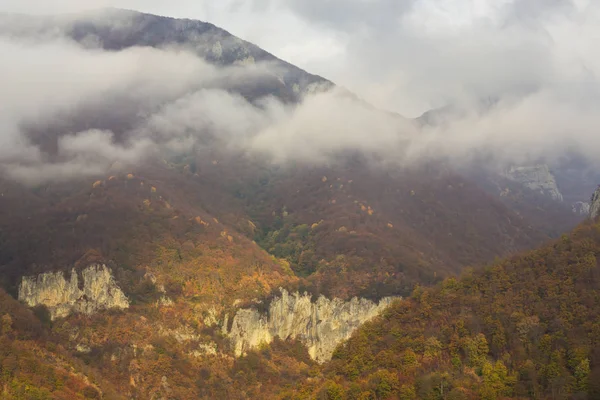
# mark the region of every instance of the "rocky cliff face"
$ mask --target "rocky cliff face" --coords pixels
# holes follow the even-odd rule
[[[528,166],[512,167],[504,173],[505,177],[513,181],[518,182],[532,190],[551,197],[557,201],[563,201],[563,196],[558,187],[554,176],[550,171],[548,165],[542,164],[532,166]]]
[[[31,307],[42,305],[47,306],[52,319],[65,317],[72,313],[82,313],[90,315],[100,310],[115,308],[124,309],[129,307],[129,301],[116,283],[110,269],[104,265],[92,265],[80,272],[83,280],[82,289],[79,285],[79,278],[77,272],[73,269],[69,280],[66,279],[63,272],[45,273],[35,277],[23,277],[19,288],[18,299]]]
[[[311,296],[307,294],[301,295],[299,293],[291,294],[282,289],[281,297],[274,299],[270,304],[268,314],[264,315],[253,309],[240,309],[234,316],[231,329],[227,332],[227,326],[225,322],[224,330],[231,340],[236,356],[243,355],[246,351],[271,342],[277,337],[283,340],[290,339],[298,339],[307,346],[311,358],[321,363],[330,360],[333,352],[337,345],[348,338],[360,325],[379,314],[392,302],[394,298],[386,298],[377,303],[364,299],[355,298],[346,302],[339,299],[328,299],[322,296],[315,302],[311,302]]]
[[[595,219],[599,214],[600,216],[600,185],[596,190],[592,196],[590,203],[590,206],[589,215],[591,219]]]
[[[589,215],[590,211],[590,203],[582,202],[576,202],[572,205],[572,209],[573,213],[580,215],[585,216]]]

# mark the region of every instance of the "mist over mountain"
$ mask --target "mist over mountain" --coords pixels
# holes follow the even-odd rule
[[[382,113],[336,91],[328,80],[306,73],[209,24],[109,9],[71,16],[37,17],[5,15],[3,24],[5,52],[13,55],[5,73],[8,82],[29,82],[31,87],[21,86],[4,92],[13,99],[20,98],[5,117],[16,143],[28,142],[20,137],[29,125],[48,125],[48,119],[64,121],[57,113],[85,114],[85,109],[74,111],[69,103],[77,102],[77,107],[85,108],[84,102],[94,102],[95,122],[54,128],[74,136],[91,128],[106,131],[105,135],[137,137],[145,148],[145,140],[157,142],[156,126],[145,128],[144,123],[162,118],[161,112],[172,112],[177,107],[190,111],[207,93],[218,94],[226,104],[216,106],[216,99],[207,100],[220,113],[208,113],[207,122],[214,125],[221,139],[246,151],[262,151],[281,160],[325,158],[340,151],[355,150],[376,153],[390,163],[411,164],[443,159],[460,166],[484,154],[493,154],[488,162],[498,166],[514,163],[520,165],[545,160],[552,165],[563,156],[563,148],[571,149],[593,165],[595,159],[591,150],[595,144],[594,116],[581,114],[586,111],[574,102],[559,104],[554,94],[541,90],[519,98],[500,96],[486,107],[461,106],[444,124],[428,124],[417,129],[414,124],[392,114]],[[48,52],[58,55],[80,73],[78,86],[68,91],[35,86],[36,77],[58,74],[54,82],[64,81],[68,71],[43,64]],[[181,140],[191,140],[189,131],[202,129],[195,124],[191,130],[180,121],[175,131],[161,134],[170,138],[187,129]],[[41,93],[37,99],[45,99],[44,107],[27,100],[31,89]],[[42,61],[34,68],[24,69],[19,65],[38,55]],[[114,71],[99,82],[92,68]],[[31,158],[39,157],[35,148],[19,149]],[[239,121],[228,126],[232,113]],[[138,144],[131,140],[127,144],[135,149]],[[235,100],[236,95],[241,95],[246,101]],[[132,93],[131,87],[141,88]],[[169,130],[169,125],[158,129]]]

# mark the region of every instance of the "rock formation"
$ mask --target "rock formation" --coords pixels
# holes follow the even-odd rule
[[[42,305],[47,307],[53,320],[57,318],[65,317],[73,313],[82,313],[90,315],[100,310],[115,308],[124,309],[129,307],[129,301],[115,281],[110,269],[104,265],[92,265],[80,272],[83,279],[82,289],[79,285],[79,277],[74,268],[68,281],[63,272],[46,273],[33,277],[23,277],[19,288],[18,299],[31,307]]]
[[[600,213],[600,186],[599,186],[594,193],[591,198],[590,205],[589,215],[591,219],[595,219]]]
[[[307,346],[311,358],[321,363],[330,360],[333,352],[337,345],[348,338],[361,324],[378,315],[392,302],[395,298],[384,298],[378,303],[363,299],[354,298],[346,302],[339,299],[328,299],[323,296],[319,297],[316,302],[312,302],[309,294],[291,294],[282,289],[280,297],[274,299],[271,303],[267,314],[262,314],[254,309],[239,309],[233,319],[232,327],[229,331],[224,323],[224,331],[230,338],[236,356],[241,356],[248,350],[256,348],[262,344],[267,344],[277,337],[283,340],[290,339],[298,339]]]
[[[528,166],[512,167],[503,174],[506,178],[519,183],[532,190],[548,196],[557,201],[563,202],[563,196],[558,187],[554,176],[546,163],[533,166]]]
[[[576,214],[585,216],[589,215],[590,211],[590,204],[585,202],[575,202],[572,206],[572,211]]]

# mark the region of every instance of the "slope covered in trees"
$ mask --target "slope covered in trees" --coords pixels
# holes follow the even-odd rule
[[[359,329],[348,342],[337,349],[331,362],[321,366],[309,359],[305,348],[298,343],[276,341],[239,359],[227,355],[226,339],[202,327],[202,315],[195,315],[184,297],[171,307],[157,307],[141,300],[126,312],[100,314],[91,318],[79,316],[50,323],[41,311],[31,312],[5,294],[0,294],[1,380],[6,398],[117,398],[120,392],[139,399],[151,394],[179,398],[382,399],[596,399],[600,393],[600,308],[598,256],[600,252],[600,223],[588,222],[556,241],[539,249],[501,261],[480,270],[469,270],[459,279],[451,278],[431,289],[416,288],[410,297],[396,302],[381,316]],[[218,343],[219,355],[209,357],[194,355],[195,343],[208,341]]]
[[[0,398],[8,400],[27,399],[96,399],[105,398],[118,399],[122,398],[111,383],[104,378],[95,368],[87,365],[81,360],[74,357],[50,334],[48,328],[35,314],[13,299],[0,289]]]
[[[313,390],[323,398],[334,399],[493,399],[516,398],[551,399],[597,399],[600,395],[600,269],[597,258],[600,253],[600,223],[588,222],[558,240],[537,250],[501,261],[481,270],[465,272],[460,279],[449,278],[432,290],[417,288],[409,299],[397,302],[382,316],[361,328],[352,339],[338,349],[325,372],[328,381],[322,386]]]
[[[298,276],[307,277],[310,284],[330,296],[345,297],[356,295],[377,298],[390,295],[409,295],[415,284],[433,285],[450,274],[457,274],[464,266],[479,265],[520,250],[541,244],[548,236],[468,180],[439,164],[403,169],[371,165],[359,157],[321,168],[302,166],[280,170],[252,192],[242,192],[248,203],[249,210],[259,229],[256,236],[257,243],[276,256],[288,260]]]

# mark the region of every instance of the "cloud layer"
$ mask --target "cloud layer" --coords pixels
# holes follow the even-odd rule
[[[0,37],[0,52],[10,55],[0,66],[0,74],[5,82],[0,97],[0,170],[27,184],[101,174],[115,162],[137,163],[166,149],[177,151],[216,144],[244,152],[260,152],[281,163],[291,159],[324,162],[340,152],[359,150],[399,164],[438,159],[459,163],[490,153],[498,164],[530,162],[542,158],[558,160],[567,148],[577,151],[594,163],[600,147],[597,131],[600,123],[596,110],[600,102],[599,82],[600,60],[592,46],[600,31],[600,5],[582,0],[474,2],[454,0],[452,13],[435,0],[415,0],[411,2],[348,0],[343,3],[284,0],[257,0],[252,4],[227,3],[219,12],[242,13],[249,18],[262,11],[299,24],[310,22],[311,35],[317,32],[343,50],[334,53],[342,82],[384,109],[409,110],[412,115],[436,106],[450,106],[432,118],[439,123],[420,127],[413,122],[366,106],[336,90],[307,96],[300,105],[285,105],[273,97],[251,102],[231,91],[228,82],[253,82],[278,76],[272,65],[215,68],[184,49],[131,48],[118,52],[107,52],[73,43],[57,34],[26,41]],[[64,1],[64,9],[77,9],[76,3]]]
[[[290,159],[320,161],[339,151],[362,148],[381,149],[382,141],[397,141],[398,126],[381,122],[374,111],[336,91],[307,97],[301,105],[287,105],[273,97],[259,98],[252,102],[231,90],[238,87],[235,81],[251,86],[251,82],[277,81],[277,69],[272,65],[231,66],[218,68],[208,64],[191,52],[179,49],[132,48],[117,52],[85,48],[64,38],[53,37],[49,39],[24,40],[0,39],[0,51],[11,56],[0,67],[0,73],[7,83],[0,95],[0,102],[7,105],[0,110],[0,123],[2,146],[0,154],[0,170],[11,177],[28,184],[98,175],[106,172],[114,163],[135,164],[164,150],[187,151],[195,146],[219,146],[242,152],[259,152],[279,161]],[[377,128],[377,140],[371,141],[363,132],[369,128]]]
[[[429,109],[488,96],[525,95],[553,84],[586,83],[597,78],[599,61],[593,46],[600,31],[600,4],[592,0],[414,0],[403,1],[381,0],[327,0],[254,0],[246,2],[227,0],[217,2],[206,0],[176,0],[169,2],[130,0],[95,0],[84,2],[58,0],[50,4],[37,0],[0,0],[0,10],[32,12],[61,12],[109,6],[122,7],[181,17],[204,19],[223,27],[312,72],[321,74],[359,94],[373,104],[409,116],[416,116]]]

